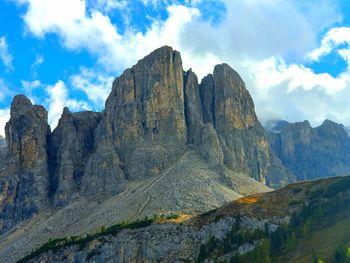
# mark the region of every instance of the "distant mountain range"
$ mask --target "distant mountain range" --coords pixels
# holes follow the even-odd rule
[[[162,47],[139,61],[115,80],[103,112],[84,112],[72,113],[65,107],[57,127],[52,132],[47,121],[47,111],[43,106],[35,105],[24,95],[15,96],[11,105],[11,117],[6,126],[7,147],[0,147],[0,262],[13,262],[42,247],[22,261],[75,262],[93,261],[110,263],[115,252],[126,261],[168,262],[174,259],[189,261],[203,260],[214,255],[231,259],[238,250],[242,256],[260,246],[262,240],[271,241],[269,235],[281,227],[283,222],[288,223],[293,211],[300,212],[311,199],[310,194],[320,188],[327,189],[340,181],[348,185],[347,179],[339,178],[290,186],[269,194],[259,194],[297,181],[346,174],[350,171],[349,138],[343,126],[329,121],[317,128],[311,128],[307,122],[292,124],[283,121],[271,124],[266,132],[255,114],[254,103],[240,76],[228,64],[220,64],[199,83],[195,72],[183,70],[180,54],[169,47]],[[237,220],[237,216],[242,216],[242,224],[252,230],[267,228],[266,236],[252,236],[249,241],[229,242],[229,248],[220,247]],[[230,257],[221,252],[215,254],[211,239],[214,233],[218,251],[225,250]],[[195,218],[183,225],[174,224],[189,218]],[[342,188],[335,193],[336,197],[348,189]],[[107,250],[90,249],[96,244]],[[265,213],[270,213],[268,219],[262,219]],[[76,245],[85,249],[78,253]],[[217,212],[207,212],[222,206]],[[158,246],[161,238],[165,243]]]
[[[269,124],[268,135],[271,147],[286,168],[293,173],[297,181],[304,180],[343,175],[350,175],[350,138],[347,129],[342,125],[326,119],[320,127],[312,128],[308,121],[293,123],[289,123],[285,121],[278,121],[273,125]]]

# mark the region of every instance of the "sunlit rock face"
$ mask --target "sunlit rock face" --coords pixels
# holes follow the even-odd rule
[[[54,203],[61,206],[67,204],[70,200],[75,198],[79,192],[81,181],[86,169],[87,162],[94,149],[94,131],[101,119],[101,114],[99,113],[89,111],[76,113],[72,113],[65,107],[57,127],[53,132],[51,136],[49,153],[50,155],[50,173],[51,185],[50,194],[54,194]]]
[[[130,69],[128,69],[118,78],[114,82],[112,91],[106,102],[103,136],[110,138],[125,166],[125,171],[128,178],[138,178],[158,174],[176,160],[183,153],[187,137],[187,133],[184,110],[184,96],[183,89],[184,81],[182,64],[180,54],[169,47],[163,47],[151,53]]]
[[[276,186],[284,184],[292,180],[285,169],[271,152],[269,144],[264,129],[261,125],[256,116],[253,101],[243,81],[236,71],[226,64],[222,64],[215,67],[213,75],[210,74],[203,79],[200,85],[200,91],[202,102],[204,122],[212,123],[216,130],[220,139],[221,145],[224,155],[224,164],[230,169],[248,174],[256,180]]]

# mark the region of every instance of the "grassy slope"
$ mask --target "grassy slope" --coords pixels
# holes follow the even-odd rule
[[[278,262],[305,263],[309,263],[313,261],[314,251],[318,257],[322,259],[326,262],[332,262],[333,256],[339,244],[350,244],[350,218],[346,218],[328,227],[318,230],[311,232],[306,238],[298,240],[298,244],[296,248],[282,256],[278,260]]]
[[[294,231],[297,236],[296,245],[288,248],[287,246],[272,257],[273,262],[313,262],[313,250],[315,250],[317,255],[328,263],[339,244],[350,241],[350,177],[338,177],[294,184],[273,192],[262,194],[257,194],[247,197],[242,198],[220,208],[196,217],[186,221],[187,224],[194,224],[198,226],[203,226],[215,221],[220,218],[227,217],[234,217],[238,215],[244,215],[249,217],[268,218],[272,218],[297,214],[301,220],[298,224],[298,228],[289,228],[289,235]],[[304,220],[308,220],[312,223],[308,228],[306,234],[298,235],[305,224]],[[253,261],[242,258],[242,262],[247,262],[252,263],[261,261]],[[101,232],[98,235],[108,234],[110,229]],[[59,243],[59,247],[69,246],[69,242],[64,244]],[[130,226],[139,226],[141,222],[130,224]],[[303,211],[306,213],[304,216],[300,215]],[[163,223],[161,222],[146,222],[149,223]],[[55,250],[55,246],[48,248]],[[217,256],[223,256],[220,252]],[[121,228],[117,226],[118,232]]]
[[[303,182],[291,185],[274,192],[262,194],[258,194],[242,198],[232,203],[221,208],[210,214],[203,215],[198,218],[201,224],[207,224],[219,217],[234,216],[238,213],[263,218],[270,218],[276,216],[296,214],[299,219],[298,227],[288,226],[286,235],[289,236],[283,241],[281,250],[272,252],[270,262],[291,262],[300,263],[313,262],[315,254],[326,262],[331,262],[339,245],[350,243],[350,177],[336,177],[320,180]],[[250,256],[242,256],[238,262],[247,263],[261,262],[260,260]],[[294,245],[290,245],[290,236],[293,232],[296,238]],[[223,255],[222,251],[214,254],[218,255],[211,258],[218,258]],[[307,226],[306,232],[301,234],[303,227]],[[270,239],[267,235],[265,238]]]

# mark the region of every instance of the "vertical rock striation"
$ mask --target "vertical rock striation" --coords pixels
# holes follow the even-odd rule
[[[191,70],[184,73],[180,54],[169,47],[165,46],[154,51],[115,79],[111,92],[105,103],[105,110],[101,113],[89,112],[71,113],[68,108],[64,109],[57,128],[51,133],[47,121],[47,111],[41,106],[34,105],[23,95],[15,96],[11,108],[11,120],[6,124],[7,157],[0,157],[0,166],[6,167],[0,171],[0,206],[1,230],[6,230],[22,220],[41,210],[55,206],[64,206],[74,201],[81,196],[104,199],[122,192],[131,180],[142,180],[165,172],[177,163],[187,150],[196,150],[209,164],[210,174],[214,174],[215,180],[224,179],[220,184],[226,184],[226,171],[230,170],[253,178],[261,182],[276,186],[284,184],[292,180],[278,158],[271,152],[266,135],[255,114],[253,101],[240,76],[226,64],[217,65],[213,73],[205,77],[199,85],[197,77]],[[192,164],[191,171],[197,169],[197,164]]]
[[[48,156],[47,151],[50,132],[50,128],[47,123],[47,112],[42,106],[32,105],[29,99],[22,95],[18,95],[14,99],[11,105],[11,117],[5,128],[7,144],[8,148],[6,169],[1,170],[0,181],[0,185],[1,229],[6,230],[14,224],[45,208],[48,204],[48,200],[47,195],[49,187],[48,164]]]
[[[224,158],[223,161],[225,166],[234,171],[245,173],[257,180],[261,182],[272,184],[276,186],[284,184],[290,180],[288,173],[281,164],[277,161],[275,156],[271,153],[267,137],[263,128],[257,118],[255,113],[253,101],[243,81],[236,71],[226,64],[222,64],[215,67],[213,75],[209,75],[205,77],[200,85],[200,91],[202,102],[204,121],[212,124],[218,134]]]
[[[73,113],[69,112],[68,108],[64,108],[61,118],[57,127],[53,132],[51,136],[50,147],[50,165],[51,193],[54,193],[54,201],[56,205],[66,205],[69,201],[72,198],[78,194],[81,183],[82,176],[84,175],[87,162],[94,149],[94,131],[101,119],[101,113],[87,112]]]
[[[201,100],[199,92],[198,80],[197,76],[193,73],[191,69],[185,73],[184,78],[184,98],[185,112],[187,131],[188,138],[187,140],[188,144],[194,144],[198,145],[201,131],[203,127],[203,117]]]
[[[106,102],[103,133],[111,140],[119,156],[124,164],[124,170],[128,178],[141,178],[158,174],[177,160],[184,152],[187,136],[187,132],[184,113],[183,72],[180,54],[169,47],[164,47],[156,50],[141,60],[134,66],[126,71],[118,78],[114,82],[112,91]]]
[[[322,125],[313,129],[308,121],[294,123],[280,122],[278,128],[272,129],[269,133],[269,139],[272,147],[277,156],[281,159],[283,165],[289,169],[296,176],[297,180],[306,180],[339,175],[348,175],[350,172],[350,139],[343,125],[338,124],[327,119]]]

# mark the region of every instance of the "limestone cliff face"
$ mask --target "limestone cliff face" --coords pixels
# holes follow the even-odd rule
[[[186,141],[190,144],[194,144],[198,145],[200,137],[200,134],[204,124],[203,120],[202,105],[200,95],[199,93],[198,80],[197,76],[193,73],[191,69],[185,73],[184,80],[184,94],[185,102],[184,100],[186,121],[188,140]]]
[[[253,101],[240,76],[231,67],[226,64],[222,64],[215,67],[213,75],[209,75],[205,77],[200,85],[200,90],[202,102],[204,121],[213,124],[219,137],[224,157],[224,163],[229,169],[245,173],[259,181],[276,186],[285,184],[292,180],[282,165],[277,161],[275,156],[270,152],[270,148],[267,137],[263,128],[257,118],[255,113]]]
[[[78,194],[82,178],[85,172],[87,162],[94,149],[94,131],[101,119],[101,113],[87,112],[73,113],[69,112],[68,108],[64,108],[61,118],[57,127],[53,132],[51,136],[50,147],[50,169],[51,191],[54,195],[54,201],[56,205],[64,205],[68,203],[70,199]]]
[[[37,212],[49,208],[64,206],[83,197],[105,200],[123,192],[131,181],[147,180],[153,176],[161,176],[176,166],[171,173],[178,168],[188,152],[193,151],[192,155],[201,159],[192,165],[188,164],[188,175],[195,170],[204,168],[200,164],[205,159],[208,180],[236,192],[226,196],[237,196],[242,188],[237,184],[241,179],[232,180],[232,176],[252,177],[260,182],[275,186],[279,186],[292,181],[284,167],[270,150],[266,135],[255,114],[253,101],[240,76],[226,64],[216,66],[213,73],[204,78],[199,85],[196,74],[190,70],[184,73],[180,54],[169,47],[163,47],[156,50],[122,73],[115,81],[102,113],[88,112],[72,113],[65,107],[57,128],[51,133],[47,121],[47,112],[43,107],[34,105],[23,95],[15,97],[11,109],[11,118],[6,127],[7,153],[0,165],[5,167],[0,173],[0,213],[4,230]],[[257,182],[249,178],[246,189],[260,189]]]
[[[284,165],[295,175],[298,180],[304,180],[339,175],[348,175],[350,172],[350,138],[342,125],[326,120],[322,125],[316,128],[312,128],[308,121],[293,123],[281,122],[278,128],[273,130],[269,133],[269,138],[273,149],[276,154],[281,160]]]
[[[47,193],[49,188],[48,165],[48,157],[47,152],[50,129],[47,123],[47,112],[42,106],[32,105],[29,99],[22,95],[18,95],[14,99],[11,105],[11,117],[5,128],[6,132],[7,147],[8,151],[5,169],[1,170],[0,181],[0,207],[1,229],[7,229],[14,224],[30,216],[46,207],[48,203]]]
[[[104,133],[111,139],[116,150],[124,164],[124,168],[128,178],[140,178],[157,174],[177,160],[183,152],[187,137],[187,132],[184,111],[183,72],[180,54],[169,47],[163,47],[151,53],[130,69],[128,69],[118,78],[114,82],[112,91],[106,102],[106,106],[104,118]]]

